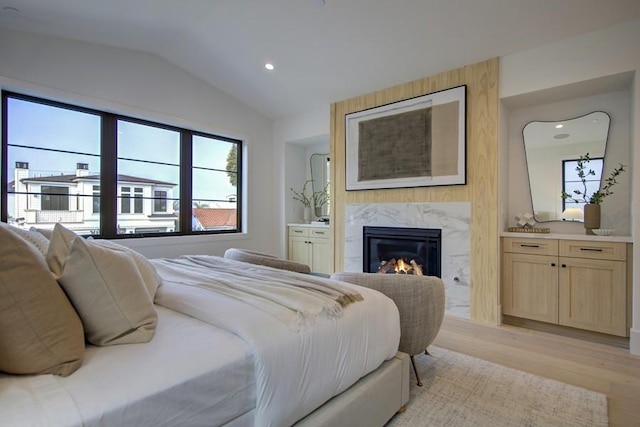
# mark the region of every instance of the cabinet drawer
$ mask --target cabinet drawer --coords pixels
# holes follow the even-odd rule
[[[558,255],[558,241],[553,239],[543,239],[519,238],[505,237],[503,240],[503,252],[530,254],[543,255]]]
[[[311,228],[310,231],[310,235],[311,237],[320,238],[326,238],[328,239],[330,234],[328,228],[319,229],[315,228]]]
[[[297,236],[308,237],[309,235],[309,228],[307,227],[299,227],[291,226],[293,227],[289,227],[289,235],[292,236]]]
[[[605,260],[609,260],[626,261],[626,243],[614,242],[582,241],[563,240],[560,243],[560,255],[566,257],[583,258]]]

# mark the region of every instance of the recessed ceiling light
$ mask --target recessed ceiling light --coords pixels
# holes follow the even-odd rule
[[[558,129],[563,128],[564,125],[562,124],[559,124],[555,125],[555,129],[556,128]]]
[[[271,71],[275,69],[274,65],[271,63],[266,63],[264,67],[268,70]]]
[[[570,137],[570,134],[566,133],[562,133],[554,136],[555,139],[565,139]]]

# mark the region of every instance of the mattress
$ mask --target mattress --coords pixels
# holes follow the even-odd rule
[[[268,313],[230,296],[218,294],[188,281],[189,271],[184,271],[185,280],[175,280],[179,275],[164,276],[162,266],[155,264],[164,280],[156,295],[156,304],[184,313],[233,333],[244,340],[255,352],[255,377],[256,395],[255,426],[290,426],[310,413],[331,398],[342,392],[396,354],[400,336],[398,309],[391,300],[377,291],[345,283],[340,284],[361,294],[364,300],[348,305],[339,317],[317,317],[311,326],[295,331]],[[304,280],[305,275],[260,266],[265,275],[295,275]],[[242,280],[243,263],[239,263],[237,281]],[[216,273],[213,269],[210,278],[215,281]]]
[[[249,426],[253,425],[256,394],[253,350],[245,341],[226,331],[163,307],[157,306],[158,324],[154,338],[149,343],[87,348],[83,365],[69,377],[49,375],[27,376],[0,375],[0,425],[5,426],[141,426],[216,425]]]

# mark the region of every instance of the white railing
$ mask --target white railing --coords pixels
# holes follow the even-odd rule
[[[78,210],[76,211],[64,211],[44,210],[39,211],[35,211],[35,223],[54,223],[58,222],[67,223],[78,223],[83,221],[83,211]]]

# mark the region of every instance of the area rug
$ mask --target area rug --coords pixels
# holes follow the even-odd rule
[[[446,426],[489,426],[493,427],[536,426],[608,426],[607,401],[605,395],[495,364],[462,354],[436,347],[429,347],[430,355],[417,355],[415,359],[423,384],[422,388],[417,386],[413,372],[409,403],[405,412],[396,415],[387,423],[387,427]]]

